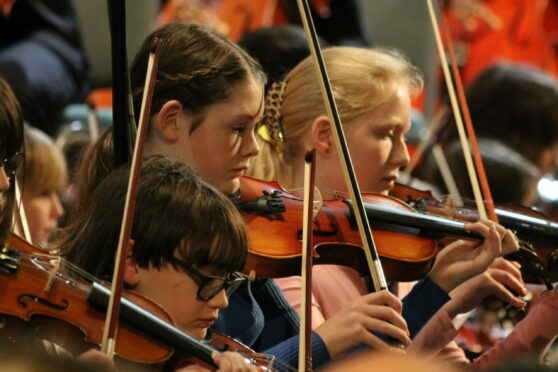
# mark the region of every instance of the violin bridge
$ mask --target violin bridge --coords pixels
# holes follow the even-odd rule
[[[456,210],[455,206],[456,208],[455,202],[452,196],[448,196],[444,204],[444,216],[448,218],[455,218]]]
[[[59,270],[61,260],[58,256],[57,258],[53,258],[50,260],[52,265],[52,268],[49,274],[47,281],[43,290],[45,294],[50,292],[51,289],[57,274]]]

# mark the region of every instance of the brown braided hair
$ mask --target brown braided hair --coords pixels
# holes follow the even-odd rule
[[[162,39],[161,53],[151,111],[154,114],[158,113],[164,104],[171,100],[179,100],[188,114],[203,116],[204,111],[211,105],[225,101],[231,97],[234,86],[247,80],[252,76],[265,82],[265,76],[259,64],[238,46],[225,37],[217,33],[206,26],[181,22],[167,24],[156,30],[147,37],[136,55],[131,67],[131,84],[135,114],[138,118],[143,91],[149,53],[153,40],[157,37]],[[191,132],[200,124],[202,120],[196,120],[197,125],[192,126]]]

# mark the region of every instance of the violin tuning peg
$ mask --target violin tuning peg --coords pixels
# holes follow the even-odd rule
[[[255,270],[251,270],[248,275],[248,279],[251,281],[254,281],[256,278],[256,274]]]

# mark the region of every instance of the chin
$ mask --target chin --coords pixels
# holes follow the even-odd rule
[[[235,179],[225,181],[221,183],[217,186],[218,190],[225,194],[229,195],[235,193],[239,188],[240,182],[239,178],[235,178]]]
[[[190,335],[195,338],[200,340],[205,338],[207,334],[207,328],[194,328],[196,329],[192,329],[187,333]]]

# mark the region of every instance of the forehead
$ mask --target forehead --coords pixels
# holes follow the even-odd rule
[[[388,125],[401,127],[401,129],[406,130],[410,128],[410,97],[408,89],[404,87],[402,87],[397,90],[385,101],[379,105],[355,117],[351,122],[364,122],[372,126],[379,126]]]
[[[213,123],[220,123],[224,121],[229,122],[233,121],[248,122],[258,120],[263,110],[264,100],[264,96],[263,92],[264,86],[260,81],[253,78],[248,79],[250,80],[238,84],[232,88],[231,98],[224,102],[213,105],[206,111],[205,117],[205,121]]]

